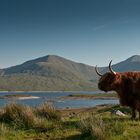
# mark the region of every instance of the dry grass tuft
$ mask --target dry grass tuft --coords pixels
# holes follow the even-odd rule
[[[85,115],[83,118],[80,119],[80,127],[82,134],[91,136],[93,138],[99,140],[106,140],[107,136],[106,138],[105,130],[105,126],[103,121],[101,117],[96,115],[90,114]]]
[[[38,116],[39,115],[41,117],[45,118],[49,120],[60,120],[61,118],[61,116],[59,112],[54,108],[54,106],[46,102],[42,104],[38,107],[37,107],[36,111]]]
[[[35,123],[36,118],[33,112],[33,109],[31,107],[19,104],[14,103],[10,103],[12,104],[7,105],[1,109],[0,114],[0,121],[3,122],[8,123],[15,127],[16,128],[22,128],[27,129],[33,127]]]

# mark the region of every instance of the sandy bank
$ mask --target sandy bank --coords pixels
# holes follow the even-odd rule
[[[12,99],[21,100],[34,99],[39,99],[41,97],[36,96],[32,96],[25,94],[27,95],[23,94],[10,94],[8,95],[0,96],[0,99]]]
[[[18,97],[15,99],[21,100],[34,99],[39,99],[41,97],[34,96],[31,96],[27,97]]]

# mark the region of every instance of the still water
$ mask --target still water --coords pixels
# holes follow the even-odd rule
[[[95,99],[97,100],[89,99],[61,99],[61,97],[63,97],[68,96],[68,95],[77,93],[84,94],[94,94],[101,93],[101,91],[96,91],[92,92],[17,92],[16,94],[21,94],[34,96],[41,97],[37,99],[15,100],[16,99],[0,99],[0,106],[3,106],[7,104],[12,102],[16,102],[22,104],[30,105],[33,106],[37,106],[44,102],[49,102],[53,103],[53,105],[57,108],[72,108],[89,107],[93,107],[97,105],[106,104],[117,104],[120,102],[117,100],[107,100]],[[0,96],[8,95],[13,94],[15,94],[16,93],[4,92],[6,93],[0,92]]]

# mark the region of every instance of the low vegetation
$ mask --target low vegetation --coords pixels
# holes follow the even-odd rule
[[[44,103],[38,107],[33,108],[28,106],[13,103],[0,108],[0,140],[39,140],[60,140],[58,139],[67,140],[139,140],[140,136],[140,121],[136,120],[131,121],[130,116],[131,110],[128,108],[121,107],[118,105],[107,105],[97,106],[96,108],[82,109],[70,109],[56,110],[51,104]],[[119,110],[126,114],[125,117],[112,114],[112,110]]]
[[[43,117],[49,120],[60,120],[61,118],[59,111],[56,111],[56,110],[52,104],[44,103],[42,104],[38,107],[36,108],[36,112],[38,116]]]

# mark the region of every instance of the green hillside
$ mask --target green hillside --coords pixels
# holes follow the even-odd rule
[[[15,66],[4,69],[0,69],[0,90],[17,91],[52,91],[56,90],[57,91],[78,90],[97,90],[97,85],[98,77],[95,71],[94,67],[85,64],[79,63],[77,63],[61,57],[53,55],[50,55],[42,57],[32,60],[28,61],[20,65]],[[119,63],[112,65],[113,69],[118,72],[123,71],[140,71],[140,57],[139,55],[135,55]],[[104,74],[107,70],[108,72],[108,67],[101,67],[99,71]]]
[[[13,91],[21,90],[31,91],[57,90],[94,90],[96,87],[96,83],[90,82],[92,81],[96,81],[95,78],[97,76],[94,70],[94,67],[89,66],[84,64],[74,62],[63,58],[58,56],[49,55],[49,56],[42,57],[34,60],[28,61],[20,65],[19,65],[5,69],[4,69],[0,71],[1,75],[0,89],[3,90],[15,90]]]

